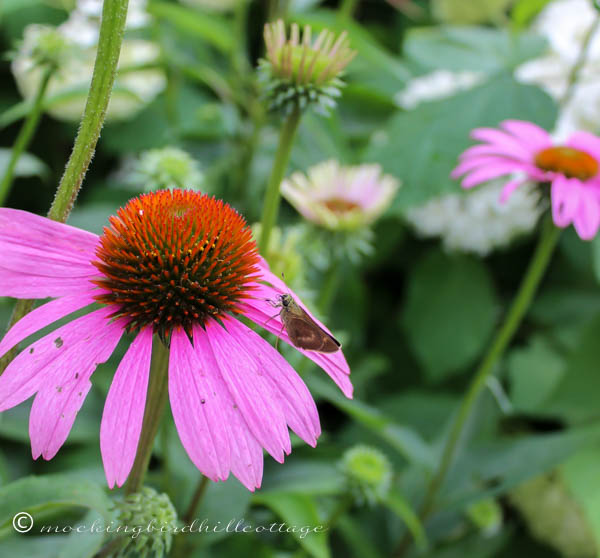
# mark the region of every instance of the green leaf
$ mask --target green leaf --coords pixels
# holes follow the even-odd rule
[[[596,316],[584,329],[579,341],[572,352],[567,355],[564,373],[554,389],[553,394],[544,405],[545,412],[563,417],[569,421],[582,421],[598,415],[598,399],[597,395],[600,388],[600,374],[598,374],[598,364],[600,360],[600,344],[598,340],[600,336],[600,316]]]
[[[544,39],[534,34],[522,33],[517,34],[508,30],[485,27],[436,26],[412,29],[408,32],[404,45],[404,54],[422,67],[425,72],[441,68],[453,71],[462,71],[466,70],[478,72],[495,73],[505,70],[510,71],[527,60],[539,55],[544,51],[545,43]]]
[[[588,524],[592,531],[598,547],[600,548],[600,479],[598,475],[598,469],[600,462],[600,447],[591,447],[584,449],[573,456],[561,466],[562,478],[570,493],[584,511]]]
[[[48,173],[48,168],[45,163],[35,156],[28,153],[22,153],[18,160],[18,161],[14,170],[14,176],[34,176],[45,177]],[[11,149],[4,148],[0,148],[0,176],[3,175],[9,163],[12,151]]]
[[[304,550],[315,558],[330,558],[326,528],[319,516],[315,502],[312,498],[306,495],[298,494],[267,493],[259,492],[253,496],[253,502],[267,506],[283,519],[289,529],[296,528],[291,533],[297,540]],[[310,529],[319,529],[319,532],[300,532],[301,528]]]
[[[545,413],[546,409],[545,405],[564,375],[564,361],[545,338],[536,335],[527,347],[515,349],[507,356],[507,364],[510,381],[510,398],[515,410],[527,413]]]
[[[428,470],[432,469],[435,464],[435,457],[432,448],[413,430],[395,422],[376,409],[356,399],[351,400],[344,397],[333,385],[317,375],[313,375],[305,379],[312,393],[324,398],[346,413],[385,441],[408,461]]]
[[[428,547],[427,537],[423,526],[418,516],[413,509],[408,501],[397,491],[393,491],[385,499],[384,504],[403,521],[410,532],[418,548],[422,551]]]
[[[564,462],[582,448],[591,446],[600,442],[600,424],[595,424],[556,433],[506,437],[474,445],[469,448],[460,455],[445,483],[439,509],[461,509],[473,502],[486,497],[504,493],[520,483],[536,475],[549,471]]]
[[[310,460],[301,460],[290,458],[286,462],[285,467],[280,467],[278,464],[272,467],[266,464],[267,469],[261,489],[261,493],[270,492],[276,492],[297,493],[319,495],[333,495],[340,494],[344,489],[345,485],[344,480],[336,463]]]
[[[79,526],[87,531],[80,533],[74,531],[69,534],[65,543],[58,554],[58,558],[93,558],[101,548],[106,534],[99,529],[92,532],[87,530],[96,522],[102,525],[102,516],[94,510],[90,510],[77,525],[72,526],[76,529]]]
[[[443,100],[422,104],[412,111],[397,113],[381,131],[374,135],[364,160],[381,163],[385,171],[403,180],[403,184],[394,200],[392,210],[401,213],[411,206],[421,204],[433,197],[452,192],[457,193],[461,191],[459,184],[450,178],[450,172],[457,164],[459,154],[471,144],[469,133],[474,128],[484,126],[495,126],[504,119],[512,118],[532,121],[548,129],[552,128],[556,115],[556,107],[551,98],[537,87],[519,84],[510,76],[500,75],[485,84]]]
[[[111,513],[112,503],[100,485],[83,479],[74,478],[70,475],[48,475],[41,477],[30,476],[16,481],[0,488],[0,533],[13,532],[12,519],[19,512],[27,512],[31,514],[34,520],[33,532],[36,532],[35,520],[37,515],[50,510],[63,507],[78,507],[89,508],[100,514],[107,524],[111,519]]]
[[[409,279],[402,321],[406,334],[416,355],[430,381],[440,381],[452,373],[459,372],[474,362],[484,349],[494,329],[498,303],[491,277],[485,266],[479,261],[465,257],[451,257],[436,251],[429,254],[416,265]]]
[[[542,10],[551,0],[517,0],[511,12],[511,18],[516,27],[523,27],[529,24]]]
[[[182,34],[189,35],[202,39],[224,52],[229,53],[233,49],[234,39],[230,26],[224,18],[213,13],[207,13],[180,5],[154,1],[148,4],[148,12],[160,20],[173,24]]]

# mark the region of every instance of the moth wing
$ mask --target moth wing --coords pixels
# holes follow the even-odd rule
[[[321,328],[308,317],[288,316],[285,321],[286,329],[292,343],[299,348],[327,353],[335,352],[340,348],[341,344]]]

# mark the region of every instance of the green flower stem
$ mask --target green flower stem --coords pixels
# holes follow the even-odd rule
[[[342,0],[338,13],[341,18],[347,18],[352,19],[358,5],[359,0]]]
[[[209,480],[206,476],[202,475],[197,485],[189,505],[183,517],[183,522],[187,525],[192,523],[195,519],[195,515],[202,500],[205,494],[209,484]]]
[[[126,494],[131,494],[139,491],[142,487],[144,479],[150,460],[155,439],[166,405],[168,392],[167,387],[169,354],[169,350],[156,334],[153,339],[153,346],[148,389],[142,429],[135,459],[125,490]]]
[[[73,149],[47,217],[64,223],[72,209],[93,155],[105,117],[115,79],[127,14],[128,0],[104,0],[98,46],[91,83],[81,123]]]
[[[12,148],[10,160],[0,183],[0,206],[3,205],[10,191],[13,179],[14,171],[20,157],[29,145],[37,128],[43,109],[44,99],[50,79],[53,73],[53,68],[47,68],[42,77],[31,109],[20,131]]]
[[[343,272],[343,264],[332,256],[329,267],[325,275],[321,290],[320,290],[318,302],[318,307],[321,313],[324,317],[328,316],[340,282],[341,275]]]
[[[579,54],[568,76],[567,85],[565,92],[559,104],[562,108],[567,105],[571,99],[581,71],[587,60],[592,39],[600,27],[600,12],[598,12],[592,24],[583,39]]]
[[[93,72],[91,84],[79,130],[70,157],[47,216],[51,219],[61,222],[66,222],[82,184],[86,172],[92,159],[104,120],[115,78],[120,53],[128,6],[128,0],[104,0],[97,52]],[[9,322],[8,330],[33,308],[34,301],[22,299],[17,301]],[[0,359],[0,375],[16,355],[16,348]]]
[[[264,202],[261,223],[261,234],[258,244],[259,250],[264,256],[267,252],[271,232],[276,222],[280,201],[280,185],[286,171],[294,139],[300,121],[301,111],[297,105],[287,118],[280,132],[279,142],[274,162],[268,184]]]
[[[552,219],[548,218],[544,223],[539,241],[531,261],[517,293],[502,325],[474,376],[462,401],[448,437],[445,443],[438,470],[430,480],[420,513],[420,521],[425,521],[433,511],[439,491],[453,462],[460,441],[475,404],[491,373],[515,334],[533,299],[539,284],[548,266],[560,235],[560,230],[553,225]],[[397,558],[402,555],[408,544],[408,539],[403,539],[396,554]]]

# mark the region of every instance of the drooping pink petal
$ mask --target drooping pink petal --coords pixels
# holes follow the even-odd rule
[[[71,313],[76,311],[94,302],[92,291],[90,292],[65,296],[47,303],[35,309],[21,319],[9,330],[0,343],[0,357],[17,344],[29,336]]]
[[[524,156],[531,158],[535,155],[535,149],[529,144],[516,137],[497,129],[489,128],[480,128],[472,130],[471,135],[472,138],[492,145],[501,149],[506,154],[515,158],[521,158]]]
[[[254,322],[272,333],[295,348],[322,368],[334,381],[342,391],[346,397],[352,398],[353,387],[349,379],[350,369],[347,363],[342,350],[331,353],[319,353],[315,351],[305,351],[294,346],[283,326],[277,308],[273,308],[272,303],[276,301],[278,295],[287,293],[293,296],[297,304],[303,308],[307,313],[323,330],[332,335],[328,328],[314,316],[302,302],[299,297],[288,288],[283,281],[270,271],[266,262],[262,258],[259,262],[260,280],[268,282],[271,286],[256,283],[253,297],[245,300],[241,307],[245,315]]]
[[[267,301],[256,298],[246,300],[241,306],[244,315],[254,322],[275,335],[288,344],[295,348],[322,368],[332,379],[344,394],[347,398],[352,398],[353,387],[349,379],[350,370],[348,365],[341,350],[334,353],[319,353],[315,351],[305,351],[294,346],[289,337],[277,313],[273,314],[274,309]]]
[[[508,159],[516,162],[531,163],[533,160],[532,154],[525,152],[519,152],[520,154],[510,150],[505,149],[500,146],[493,144],[478,144],[470,147],[460,154],[459,159],[462,161],[473,157],[488,156],[497,156],[504,160]]]
[[[559,227],[564,228],[573,222],[576,213],[580,204],[580,194],[581,188],[576,184],[572,184],[570,180],[560,176],[553,181],[551,188],[551,201],[553,221]]]
[[[496,156],[475,156],[461,160],[457,167],[454,168],[451,173],[451,178],[456,179],[468,172],[489,165],[500,163],[505,163],[507,159]]]
[[[263,374],[270,379],[274,391],[277,395],[288,424],[293,431],[308,444],[314,447],[321,432],[318,412],[314,401],[308,389],[300,377],[284,358],[267,342],[256,333],[235,319],[229,319],[225,324],[228,330],[261,365]]]
[[[77,259],[80,263],[85,264],[93,259],[98,241],[98,236],[89,232],[64,224],[21,210],[6,208],[0,208],[0,240],[14,243],[20,246],[29,246],[35,249],[47,250],[48,254],[64,254],[73,259]]]
[[[278,400],[269,382],[263,375],[257,363],[238,341],[235,335],[231,335],[225,328],[214,322],[206,324],[206,333],[223,378],[235,403],[241,412],[248,426],[258,441],[275,460],[283,462],[285,453],[290,454],[291,446],[285,417]]]
[[[219,372],[199,359],[184,330],[177,329],[172,332],[169,363],[169,394],[174,421],[182,443],[191,460],[202,473],[213,480],[225,480],[228,476],[230,468],[230,448],[226,426],[227,412],[223,409],[229,402],[227,395],[214,379]],[[203,335],[201,328],[194,330],[194,343]]]
[[[487,181],[515,172],[515,165],[511,162],[504,163],[498,163],[478,169],[468,174],[462,181],[462,187],[466,188],[470,188]]]
[[[523,141],[525,141],[537,151],[547,148],[552,146],[552,140],[550,135],[547,131],[533,123],[519,120],[506,120],[500,123],[500,126],[514,136],[519,138]]]
[[[106,327],[110,325],[108,318],[113,309],[102,308],[76,319],[50,333],[32,344],[21,352],[9,365],[0,377],[0,412],[13,407],[27,399],[40,389],[60,370],[69,370],[75,374],[86,367],[93,358],[87,347],[94,345]]]
[[[59,297],[77,293],[82,293],[88,291],[93,285],[87,277],[53,277],[33,275],[25,275],[19,272],[15,272],[0,268],[0,296],[19,298],[31,298],[38,299]]]
[[[222,420],[226,428],[230,450],[230,462],[231,472],[247,488],[252,491],[261,486],[263,470],[263,449],[250,430],[238,407],[230,395],[229,390],[222,377],[208,338],[201,326],[196,326],[193,333],[194,341],[194,349],[199,360],[206,371],[215,387],[214,391],[222,402],[221,409],[223,413]]]
[[[501,192],[500,199],[500,203],[505,203],[509,198],[512,193],[526,181],[526,179],[522,177],[516,178],[506,183]]]
[[[579,131],[572,134],[565,144],[570,147],[587,153],[596,159],[596,160],[600,165],[600,138],[588,132],[583,131]]]
[[[579,205],[577,210],[574,215],[573,222],[575,229],[582,240],[592,240],[597,233],[600,225],[600,209],[599,202],[592,192],[588,191],[584,186],[580,192]]]
[[[52,459],[66,440],[80,409],[91,386],[90,378],[97,365],[108,360],[122,336],[123,323],[105,321],[100,329],[92,330],[89,341],[79,343],[77,354],[71,354],[75,351],[66,351],[63,355],[71,357],[62,359],[62,366],[49,373],[44,369],[44,380],[35,398],[30,413],[29,430],[33,458],[37,459],[40,455],[47,460]]]
[[[115,373],[105,402],[100,430],[100,445],[104,468],[109,488],[113,488],[115,484],[120,487],[124,484],[132,468],[137,451],[144,415],[152,350],[152,327],[146,327],[139,332],[121,361]]]

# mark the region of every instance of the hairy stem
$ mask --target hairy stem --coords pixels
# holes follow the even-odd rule
[[[104,120],[115,78],[120,53],[128,6],[128,0],[104,0],[97,52],[93,72],[91,84],[81,122],[70,157],[47,216],[51,219],[61,222],[66,222],[82,184],[85,175],[93,156]],[[8,330],[32,309],[34,302],[30,300],[17,300],[8,326]],[[13,350],[0,360],[0,375],[17,353]]]

